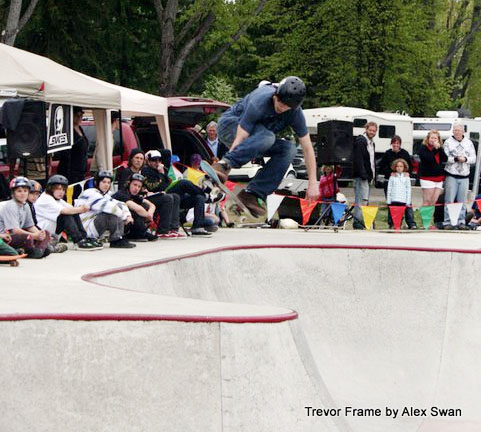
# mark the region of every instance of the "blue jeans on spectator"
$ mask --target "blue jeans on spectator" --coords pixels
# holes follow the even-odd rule
[[[225,154],[223,158],[229,162],[233,168],[239,168],[248,162],[252,160],[263,156],[270,157],[269,161],[259,170],[254,178],[250,182],[246,189],[249,192],[264,200],[269,195],[277,189],[296,153],[296,148],[294,144],[287,140],[279,138],[271,131],[261,124],[257,124],[252,134],[241,143],[233,150]],[[230,148],[235,138],[240,118],[233,115],[228,114],[221,117],[218,124],[218,135],[221,142]]]
[[[353,216],[354,216],[353,227],[357,229],[365,229],[364,220],[362,214],[361,205],[369,205],[369,192],[370,194],[369,182],[368,180],[364,180],[359,177],[354,178],[355,206]]]
[[[463,204],[459,215],[458,220],[456,225],[465,224],[466,210],[465,201],[466,201],[469,185],[469,178],[457,178],[447,175],[445,179],[444,186],[445,187],[444,198],[445,203],[444,210],[444,226],[451,225],[447,204],[455,202],[462,202]]]

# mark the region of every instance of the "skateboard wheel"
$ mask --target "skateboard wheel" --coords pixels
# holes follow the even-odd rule
[[[10,261],[10,266],[15,267],[19,266],[19,262],[16,260]]]

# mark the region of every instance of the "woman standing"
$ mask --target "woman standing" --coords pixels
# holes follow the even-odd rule
[[[447,156],[443,150],[440,134],[437,130],[431,130],[428,133],[419,152],[420,162],[420,183],[423,195],[423,206],[434,206],[443,190],[443,182],[445,178],[444,165],[447,160]]]

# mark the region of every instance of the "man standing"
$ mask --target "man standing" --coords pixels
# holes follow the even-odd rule
[[[217,124],[215,121],[211,121],[206,127],[207,137],[207,141],[208,145],[212,152],[216,160],[216,161],[223,157],[227,150],[228,150],[223,144],[219,142],[217,131]]]
[[[470,165],[476,163],[476,153],[472,141],[464,137],[464,126],[456,123],[453,127],[453,135],[446,140],[443,147],[448,159],[445,166],[446,175],[445,184],[445,190],[444,225],[444,229],[467,229],[465,224],[466,208],[465,203],[469,187],[469,181]],[[458,218],[457,225],[453,226],[450,221],[447,203],[462,202],[463,204]]]
[[[278,84],[268,83],[254,90],[226,111],[220,118],[218,131],[220,141],[228,146],[229,150],[220,161],[213,165],[222,181],[226,180],[231,168],[237,168],[254,159],[264,156],[271,158],[242,192],[237,196],[255,217],[265,215],[265,208],[258,204],[258,199],[265,201],[268,196],[277,189],[296,153],[296,147],[292,142],[275,136],[290,125],[298,137],[304,153],[309,178],[306,199],[316,200],[319,194],[316,179],[316,164],[314,152],[301,106],[306,93],[306,86],[300,78],[290,75]]]
[[[375,146],[373,140],[377,132],[377,124],[374,122],[368,122],[365,126],[365,132],[355,139],[353,151],[353,172],[355,199],[354,220],[353,229],[365,229],[361,208],[361,205],[369,205],[370,182],[375,178]]]
[[[391,166],[396,159],[402,159],[406,161],[410,170],[403,174],[408,177],[412,169],[412,164],[410,155],[406,150],[401,148],[401,137],[397,135],[394,135],[391,140],[391,149],[386,151],[383,156],[379,165],[379,172],[385,176],[384,187],[385,196],[387,196],[387,190],[389,179],[394,173]],[[414,215],[412,206],[408,206],[405,211],[405,218],[409,229],[417,229],[417,226],[414,220]],[[388,211],[388,223],[390,228],[394,227],[389,210]]]

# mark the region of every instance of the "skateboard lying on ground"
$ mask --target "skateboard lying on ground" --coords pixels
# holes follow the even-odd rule
[[[3,263],[8,263],[10,266],[15,267],[19,266],[19,264],[18,260],[27,257],[27,254],[22,254],[20,255],[15,255],[7,256],[9,255],[0,256],[0,264]]]
[[[237,192],[229,190],[220,180],[218,176],[215,171],[209,163],[203,160],[202,159],[200,166],[201,170],[205,172],[211,179],[229,198],[234,203],[228,208],[241,217],[243,214],[250,217],[255,218],[249,210],[239,199],[237,195],[243,188],[238,188]]]

